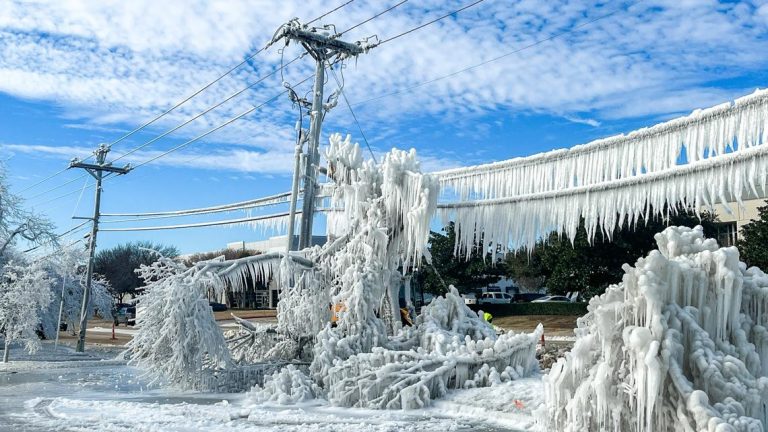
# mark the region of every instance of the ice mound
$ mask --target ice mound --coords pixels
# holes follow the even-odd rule
[[[627,432],[636,431],[763,431],[766,425],[768,394],[768,334],[766,327],[768,304],[768,277],[759,268],[746,269],[735,246],[720,248],[714,239],[704,239],[702,228],[670,227],[655,236],[659,249],[638,260],[634,267],[625,264],[622,284],[609,286],[604,295],[591,299],[587,314],[578,321],[577,339],[572,351],[554,365],[546,378],[547,406],[546,422],[549,427],[561,431],[607,430]]]
[[[336,359],[321,369],[316,368],[319,362],[315,362],[316,379],[324,384],[329,401],[335,405],[382,409],[412,409],[426,407],[432,399],[444,396],[449,389],[489,386],[525,376],[538,369],[535,353],[536,345],[542,331],[541,325],[533,334],[518,334],[508,333],[497,336],[492,327],[466,306],[455,288],[451,287],[450,291],[443,297],[436,298],[429,306],[425,307],[412,328],[406,328],[382,347],[374,347],[370,352],[358,353],[344,359]],[[326,353],[330,347],[344,340],[335,339],[332,331],[321,332],[318,348]]]
[[[322,391],[310,378],[294,365],[289,365],[266,378],[263,386],[254,387],[246,396],[249,401],[254,403],[275,402],[282,405],[294,404],[311,400],[316,398]]]

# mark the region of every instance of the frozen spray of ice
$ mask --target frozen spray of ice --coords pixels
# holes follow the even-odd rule
[[[604,295],[591,299],[588,314],[578,320],[577,339],[572,351],[554,365],[546,379],[548,412],[545,416],[548,425],[559,431],[605,430],[628,432],[637,431],[760,431],[767,425],[768,381],[768,334],[765,327],[768,321],[768,276],[756,268],[746,269],[735,246],[719,248],[715,240],[704,238],[702,228],[671,227],[656,235],[658,249],[638,260],[634,267],[625,264],[623,282],[608,288]]]

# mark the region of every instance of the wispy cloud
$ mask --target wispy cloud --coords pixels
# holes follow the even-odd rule
[[[579,30],[477,68],[394,96],[355,106],[376,138],[385,140],[400,122],[428,117],[437,124],[462,116],[468,123],[489,110],[547,113],[596,127],[604,120],[682,112],[726,100],[747,89],[720,88],[712,82],[767,68],[764,46],[768,35],[768,5],[758,0],[741,2],[648,0],[624,3],[623,10]],[[315,0],[208,2],[204,1],[56,2],[0,1],[0,93],[63,104],[72,120],[68,127],[86,127],[118,137],[122,129],[142,123],[213,78],[265,42],[282,22],[292,17],[313,17],[330,8],[327,1]],[[413,35],[377,48],[344,68],[347,95],[353,103],[405,89],[507,53],[606,14],[623,3],[596,0],[558,1],[525,0],[518,2],[486,2]],[[164,158],[162,163],[209,168],[217,167],[246,172],[284,173],[292,165],[294,112],[286,98],[282,98],[216,134],[217,149],[208,157],[187,162],[192,154]],[[276,48],[257,56],[251,63],[160,122],[155,131],[171,127],[232,94],[279,65],[282,60]],[[282,91],[279,80],[296,83],[312,72],[310,61],[299,61],[283,72],[180,131],[180,136],[193,136]],[[407,4],[345,35],[350,40],[371,35],[390,37],[466,2],[428,0],[414,4]],[[362,21],[383,8],[381,2],[360,0],[330,16],[340,28]],[[46,153],[68,159],[74,154],[68,149]],[[299,53],[297,46],[285,49],[286,60]],[[434,165],[450,165],[454,162],[437,156]],[[351,127],[348,118],[338,124]]]

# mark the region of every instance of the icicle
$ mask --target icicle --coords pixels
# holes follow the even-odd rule
[[[445,192],[455,191],[461,199],[494,198],[508,197],[563,190],[580,186],[593,185],[667,170],[676,166],[683,151],[689,163],[724,155],[728,152],[740,152],[768,142],[768,90],[758,90],[751,95],[704,110],[696,110],[690,115],[651,127],[573,147],[495,163],[447,170],[435,174]]]

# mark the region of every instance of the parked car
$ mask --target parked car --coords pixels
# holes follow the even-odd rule
[[[136,307],[128,305],[123,305],[117,308],[115,316],[115,324],[117,325],[121,324],[130,325],[135,325],[136,311]]]
[[[212,302],[208,302],[214,312],[220,312],[228,310],[228,308],[225,304]]]
[[[530,302],[542,298],[546,296],[546,294],[538,293],[519,293],[514,295],[513,300],[516,303],[521,303]]]
[[[487,292],[483,293],[479,299],[477,299],[477,304],[512,304],[512,298],[509,294],[496,292]]]
[[[461,297],[463,298],[466,305],[472,305],[477,304],[477,299],[476,295],[472,293],[467,293],[469,294],[462,294]]]
[[[546,302],[559,302],[570,303],[571,301],[568,297],[562,296],[547,296],[537,299],[531,301],[533,302],[539,303]]]

